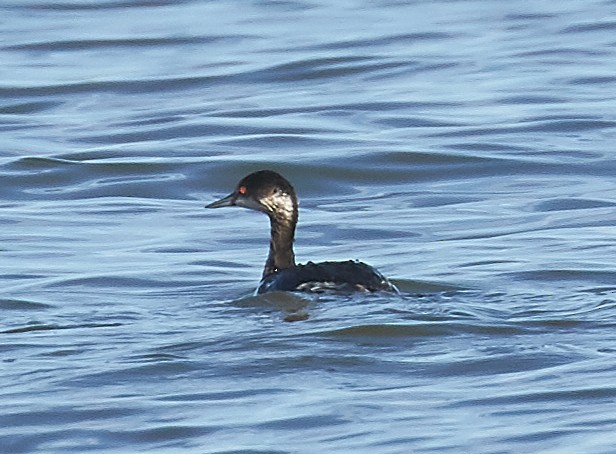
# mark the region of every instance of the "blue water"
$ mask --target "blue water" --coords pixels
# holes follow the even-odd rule
[[[559,2],[433,1],[238,1],[8,0],[0,8],[0,210],[0,361],[0,453],[315,453],[613,453],[616,445],[616,141],[616,2],[569,0]],[[240,209],[204,210],[204,205],[230,192],[241,176],[264,167],[282,172],[295,186],[302,202],[295,250],[299,261],[360,259],[377,267],[400,287],[402,295],[305,296],[288,294],[253,296],[267,254],[269,227],[264,215]]]

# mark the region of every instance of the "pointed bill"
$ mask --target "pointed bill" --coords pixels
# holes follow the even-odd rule
[[[232,193],[227,196],[221,199],[211,203],[205,206],[205,208],[217,208],[230,206],[234,206],[236,201],[236,193]]]

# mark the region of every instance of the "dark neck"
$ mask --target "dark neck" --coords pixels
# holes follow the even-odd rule
[[[271,236],[269,254],[264,268],[263,277],[276,272],[282,269],[290,268],[295,266],[295,258],[293,248],[294,235],[295,231],[295,227],[297,220],[297,213],[295,212],[292,219],[280,219],[270,215],[271,229]]]

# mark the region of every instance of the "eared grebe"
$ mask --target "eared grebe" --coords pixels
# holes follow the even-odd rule
[[[293,247],[295,230],[298,219],[298,202],[294,189],[286,179],[274,171],[264,170],[252,173],[241,180],[232,194],[206,206],[206,208],[216,208],[230,206],[239,206],[263,212],[269,216],[271,225],[271,236],[269,253],[257,293],[264,293],[274,291],[289,291],[322,292],[328,290],[347,292],[358,291],[370,292],[379,291],[397,292],[396,287],[378,271],[366,264],[358,261],[308,263],[304,265],[296,265]]]

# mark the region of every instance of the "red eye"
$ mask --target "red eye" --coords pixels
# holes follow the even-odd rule
[[[246,187],[244,186],[240,186],[238,190],[239,193],[243,195],[245,195],[247,191]]]

